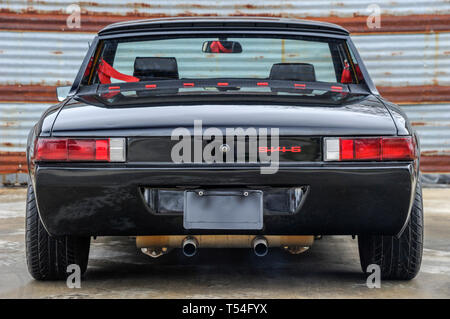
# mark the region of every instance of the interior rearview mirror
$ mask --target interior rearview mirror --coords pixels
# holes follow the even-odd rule
[[[232,41],[221,40],[217,41],[207,41],[203,43],[202,48],[202,52],[205,53],[241,53],[242,51],[242,47],[240,43],[235,41]]]
[[[71,87],[72,86],[61,86],[63,87],[58,87],[56,88],[57,96],[58,101],[63,101],[68,95],[70,91]]]

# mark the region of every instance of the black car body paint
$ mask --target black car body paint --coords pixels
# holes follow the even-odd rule
[[[196,234],[264,234],[268,235],[331,234],[398,234],[407,222],[418,177],[418,161],[362,162],[325,162],[322,158],[322,137],[343,136],[410,136],[415,134],[405,114],[395,105],[379,97],[375,87],[347,32],[342,28],[317,22],[253,21],[234,19],[193,20],[119,24],[102,30],[93,42],[82,64],[67,100],[47,110],[30,133],[27,150],[30,176],[34,187],[40,216],[48,232],[53,235],[176,235],[193,233],[183,228],[182,214],[159,214],[145,201],[143,193],[145,187],[155,189],[157,194],[164,194],[168,190],[181,190],[191,188],[221,188],[225,187],[259,189],[283,193],[286,188],[307,188],[301,209],[294,214],[271,214],[266,204],[264,215],[264,228],[260,231],[227,231],[207,230],[195,231]],[[286,98],[276,100],[245,96],[227,96],[219,101],[188,98],[150,104],[106,105],[100,99],[89,99],[97,94],[98,87],[89,88],[92,92],[83,91],[81,81],[97,46],[102,40],[135,36],[158,36],[187,34],[244,33],[318,37],[344,39],[355,54],[355,59],[365,79],[365,84],[357,87],[348,86],[351,93],[329,93],[344,100],[335,104],[317,103]],[[194,120],[202,120],[204,127],[277,127],[280,131],[280,142],[289,145],[301,145],[304,152],[297,154],[281,154],[279,172],[269,176],[260,175],[259,165],[247,163],[199,164],[175,164],[170,162],[171,132],[176,127],[192,128]],[[33,163],[33,147],[37,137],[125,137],[127,141],[127,161],[123,163]],[[180,193],[173,192],[174,201],[179,200]],[[351,94],[352,98],[347,101],[342,94]]]

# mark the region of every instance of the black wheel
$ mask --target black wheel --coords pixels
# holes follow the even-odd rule
[[[409,221],[404,231],[399,238],[392,236],[358,236],[358,240],[360,260],[363,272],[367,272],[367,266],[371,264],[376,264],[380,266],[382,279],[407,280],[413,279],[418,273],[421,265],[423,246],[423,213],[422,190],[420,180],[417,183],[414,202]]]
[[[64,279],[69,275],[67,272],[67,266],[71,264],[77,264],[80,268],[82,274],[86,271],[87,267],[90,244],[90,237],[75,237],[71,236],[53,237],[48,234],[40,220],[36,205],[34,193],[31,183],[29,183],[27,195],[26,216],[26,254],[28,270],[34,279],[39,280],[49,280]]]

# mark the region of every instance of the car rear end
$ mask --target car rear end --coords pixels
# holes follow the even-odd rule
[[[30,168],[39,216],[47,232],[54,237],[81,237],[119,235],[137,237],[137,246],[150,256],[157,257],[174,248],[182,248],[187,256],[193,255],[198,247],[252,247],[258,255],[265,255],[268,247],[281,247],[297,254],[311,245],[317,235],[400,236],[407,227],[418,187],[418,141],[402,113],[379,97],[349,37],[336,29],[336,34],[300,32],[294,37],[289,29],[272,36],[265,30],[248,29],[238,35],[230,29],[226,31],[161,36],[143,35],[96,38],[96,48],[85,58],[77,91],[65,101],[52,120],[51,129],[34,135],[29,150]]]
[[[172,161],[171,154],[178,141],[169,136],[108,137],[101,131],[80,133],[77,137],[56,136],[66,132],[55,132],[51,138],[39,138],[36,147],[35,187],[41,217],[48,231],[55,235],[146,235],[219,234],[265,234],[269,235],[330,234],[377,234],[394,235],[399,233],[407,220],[417,176],[416,143],[413,136],[320,136],[324,128],[314,128],[319,132],[315,136],[281,135],[277,146],[258,146],[257,162],[249,162],[249,135],[243,137],[247,158],[237,159],[237,151],[229,162],[223,153],[223,162],[207,163],[203,160],[178,163]],[[186,215],[186,197],[192,192],[197,193],[221,190],[232,195],[252,191],[262,191],[262,220],[257,227],[249,227],[243,219],[234,226],[226,227],[219,222],[215,225],[188,227],[183,219]],[[223,136],[221,140],[215,139],[215,143],[235,148],[238,144],[237,137]],[[278,162],[264,162],[261,157],[278,152]],[[211,141],[200,136],[202,152]],[[153,128],[144,128],[141,133],[152,132]],[[219,207],[211,206],[220,213]],[[232,107],[229,114],[235,113]],[[281,132],[290,130],[284,127]]]

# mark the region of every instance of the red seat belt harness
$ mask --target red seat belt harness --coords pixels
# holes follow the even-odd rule
[[[232,53],[232,50],[230,49],[225,48],[221,42],[219,41],[213,41],[210,46],[211,52],[214,53]]]
[[[102,59],[100,62],[98,69],[98,76],[101,84],[110,84],[111,82],[111,78],[127,82],[140,82],[139,78],[121,73],[115,69],[104,60]]]
[[[344,68],[342,72],[341,79],[341,83],[345,83],[345,84],[353,82],[350,71],[349,65],[347,61],[345,61],[344,64]]]

